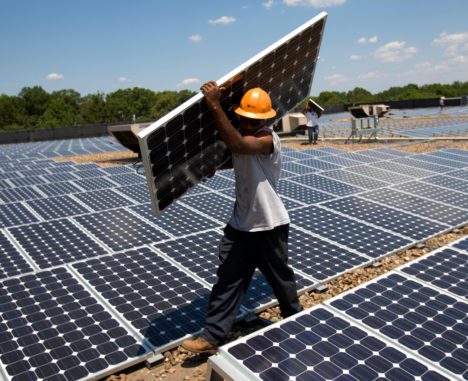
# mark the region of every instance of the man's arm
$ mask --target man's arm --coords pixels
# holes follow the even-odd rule
[[[214,81],[210,81],[202,86],[201,89],[205,97],[206,102],[212,113],[216,126],[221,138],[223,141],[233,153],[250,154],[269,154],[273,152],[273,137],[269,134],[257,137],[251,136],[242,136],[232,125],[220,104],[221,90]]]

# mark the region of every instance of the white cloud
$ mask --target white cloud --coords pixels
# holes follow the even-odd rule
[[[188,86],[197,84],[201,82],[200,79],[196,78],[188,78],[184,80],[175,86],[179,87],[184,86]]]
[[[334,86],[340,83],[348,81],[347,80],[346,76],[340,74],[334,74],[329,76],[327,76],[323,78],[329,82],[331,86]]]
[[[362,37],[357,40],[358,43],[360,44],[364,44],[369,43],[373,44],[378,42],[378,37],[375,35],[369,38],[363,37]]]
[[[263,3],[262,2],[263,7],[265,7],[267,9],[271,9],[274,3],[274,1],[273,0],[269,0],[267,1]]]
[[[410,58],[418,51],[416,47],[406,47],[406,42],[394,41],[382,46],[376,50],[373,54],[376,59],[382,62],[401,62],[406,60]]]
[[[51,73],[46,76],[46,79],[51,80],[59,80],[64,78],[64,75],[63,74],[55,73]]]
[[[125,76],[122,76],[118,78],[118,81],[121,82],[132,82],[130,78],[129,80],[129,78]]]
[[[449,61],[455,63],[468,63],[468,56],[464,55],[459,55],[450,59]]]
[[[351,61],[352,60],[358,60],[362,59],[362,56],[357,54],[353,54],[349,57]]]
[[[317,8],[324,8],[336,6],[340,6],[346,2],[346,0],[283,0],[283,4],[287,6],[301,6]]]
[[[445,50],[446,54],[452,55],[456,55],[463,51],[468,51],[468,32],[451,34],[444,33],[439,34],[439,36],[433,40],[434,45],[439,46],[445,46]]]
[[[230,24],[235,22],[237,20],[233,17],[229,16],[221,16],[220,18],[213,20],[209,20],[208,23],[211,24],[221,24],[225,25]]]
[[[359,75],[358,78],[361,79],[373,79],[382,78],[387,76],[387,74],[374,71],[370,71],[370,72],[363,74]]]
[[[194,34],[189,37],[189,40],[193,42],[199,42],[203,40],[203,37],[202,36],[198,34]]]

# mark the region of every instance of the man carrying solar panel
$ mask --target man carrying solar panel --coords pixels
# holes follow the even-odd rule
[[[276,185],[279,179],[281,163],[280,140],[271,127],[266,126],[265,122],[276,115],[269,96],[263,89],[255,88],[246,92],[235,112],[240,118],[240,130],[235,129],[220,105],[222,89],[215,82],[211,81],[201,87],[207,104],[211,111],[221,138],[232,152],[232,165],[234,169],[236,182],[236,200],[231,218],[224,230],[224,234],[219,246],[219,256],[221,263],[217,272],[218,280],[212,289],[206,319],[205,327],[200,336],[183,341],[182,347],[196,353],[215,353],[231,329],[255,270],[258,267],[268,280],[279,302],[283,318],[299,312],[302,308],[298,300],[294,271],[287,265],[288,255],[289,216],[276,190]]]

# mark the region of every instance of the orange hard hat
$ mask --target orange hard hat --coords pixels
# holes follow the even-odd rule
[[[272,107],[271,100],[267,92],[258,87],[249,90],[245,93],[241,100],[240,105],[234,110],[237,114],[247,118],[256,119],[268,119],[273,117],[276,115],[276,111]]]

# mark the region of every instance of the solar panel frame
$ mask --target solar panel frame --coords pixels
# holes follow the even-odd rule
[[[139,141],[154,213],[159,213],[166,207],[227,160],[229,153],[223,143],[217,139],[217,133],[214,128],[212,116],[203,100],[203,94],[199,93],[138,134]],[[244,91],[253,87],[261,87],[269,93],[277,113],[277,119],[307,96],[310,91],[327,16],[326,12],[322,12],[217,81],[219,85],[228,88],[229,96],[222,100],[222,105],[230,118],[234,118],[232,111],[227,109],[232,104],[238,104]],[[211,140],[200,141],[201,153],[199,147],[190,154],[184,146],[188,142],[190,122],[198,134],[208,133]],[[299,53],[299,43],[303,37],[312,50]],[[309,72],[300,71],[299,61],[310,60],[309,66],[304,64],[303,70],[307,69]],[[189,123],[186,130],[176,128],[181,123],[185,123],[183,119]],[[160,158],[161,165],[155,166],[156,157]],[[272,68],[273,61],[281,70]],[[287,44],[291,44],[291,50],[287,52]],[[190,132],[190,138],[197,135]],[[159,146],[154,145],[160,140]],[[159,155],[155,149],[160,149]],[[308,35],[313,32],[313,36]],[[200,117],[200,121],[195,122]]]

